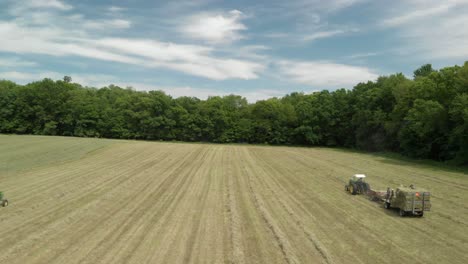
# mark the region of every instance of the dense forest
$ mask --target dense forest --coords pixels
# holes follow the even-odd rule
[[[331,92],[326,90],[310,94],[292,93],[281,98],[274,98],[249,104],[246,99],[235,95],[220,97],[216,96],[203,100],[191,97],[172,98],[161,91],[136,91],[130,88],[122,88],[111,85],[100,89],[85,87],[71,81],[70,76],[58,81],[47,79],[21,86],[10,81],[0,81],[0,133],[51,135],[132,139],[193,141],[202,142],[329,146],[347,147],[371,151],[393,151],[412,157],[452,162],[457,164],[468,165],[468,61],[462,67],[457,66],[434,70],[429,63],[414,71],[414,79],[408,79],[402,74],[379,77],[375,82],[359,83],[351,90],[341,89]]]

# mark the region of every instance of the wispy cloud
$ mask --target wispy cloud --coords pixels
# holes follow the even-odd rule
[[[233,10],[227,13],[217,14],[208,13],[196,15],[191,17],[182,23],[184,24],[180,26],[180,31],[190,38],[202,40],[212,44],[219,44],[230,43],[244,38],[240,32],[247,29],[247,28],[241,21],[244,17],[243,13],[237,10]]]
[[[252,79],[257,78],[257,73],[262,71],[264,67],[257,63],[245,60],[231,59],[222,59],[211,56],[211,48],[193,45],[185,45],[161,42],[153,40],[135,40],[110,38],[97,41],[96,44],[104,48],[116,50],[122,53],[131,55],[142,56],[151,60],[142,61],[146,66],[153,67],[164,67],[195,75],[217,80],[221,80],[233,78],[246,79]]]
[[[414,1],[405,0],[397,10],[410,10],[400,15],[391,15],[383,20],[381,24],[385,27],[390,27],[397,31],[396,38],[402,42],[401,46],[396,49],[403,55],[409,54],[420,57],[436,59],[448,59],[453,58],[466,59],[468,56],[468,31],[465,29],[468,24],[468,0],[458,0],[436,1],[432,0],[422,1]]]
[[[6,0],[9,1],[17,3],[11,7],[9,11],[13,14],[17,15],[27,11],[30,10],[38,10],[51,9],[56,10],[65,11],[73,9],[73,6],[63,1],[57,0],[24,0],[19,3],[18,4],[17,1]]]
[[[279,69],[281,74],[295,82],[322,88],[339,88],[343,87],[350,88],[354,85],[360,82],[365,82],[369,80],[375,80],[379,75],[369,68],[335,63],[324,61],[292,61],[287,60],[279,62]]]
[[[370,52],[366,53],[358,53],[347,56],[346,57],[346,58],[351,59],[359,59],[364,58],[371,57],[379,55],[379,53],[375,52]]]
[[[121,19],[111,19],[109,20],[100,20],[86,21],[83,23],[83,27],[90,29],[98,30],[119,29],[126,29],[131,27],[131,22],[127,20]]]
[[[420,9],[411,11],[405,14],[399,16],[393,17],[383,20],[382,25],[392,27],[396,26],[400,26],[416,20],[421,19],[427,18],[430,16],[441,14],[446,12],[450,10],[450,8],[454,7],[454,4],[441,3],[440,5],[432,7],[425,9]]]
[[[345,33],[345,31],[343,30],[332,30],[330,31],[322,31],[313,33],[309,35],[304,36],[303,40],[308,41],[312,41],[325,38],[328,38]]]
[[[109,11],[113,13],[118,13],[126,10],[126,8],[117,6],[111,6],[108,8],[108,12]]]
[[[71,5],[65,3],[65,2],[58,0],[26,0],[28,1],[23,1],[22,5],[25,6],[32,8],[53,8],[61,10],[69,10],[73,8]]]

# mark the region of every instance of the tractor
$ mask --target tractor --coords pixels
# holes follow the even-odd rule
[[[395,190],[387,188],[387,192],[385,196],[384,203],[384,207],[387,209],[395,208],[399,209],[400,216],[414,215],[421,217],[424,215],[424,211],[430,211],[431,205],[430,198],[431,194],[426,190],[420,188],[416,188],[413,184],[408,187],[400,187]]]
[[[367,175],[361,174],[356,174],[352,176],[352,177],[349,181],[345,186],[345,190],[353,195],[360,194],[367,194],[367,193],[370,189],[370,185],[364,180],[366,176]]]
[[[0,192],[0,205],[4,207],[8,206],[8,200],[6,199],[4,199],[4,195],[3,192]]]

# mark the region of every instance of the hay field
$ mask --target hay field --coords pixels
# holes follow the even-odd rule
[[[93,139],[0,135],[0,190],[4,191],[11,204],[7,208],[0,208],[0,263],[294,263],[466,263],[468,259],[468,174],[371,155],[330,149],[142,142]],[[385,211],[380,204],[372,202],[362,196],[352,196],[344,192],[343,184],[353,173],[367,173],[370,185],[376,189],[413,183],[432,191],[432,210],[422,218],[400,218],[397,211]]]

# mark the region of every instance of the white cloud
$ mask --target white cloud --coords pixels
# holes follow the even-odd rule
[[[10,21],[0,21],[0,36],[9,36],[3,39],[0,51],[21,54],[44,54],[54,56],[79,56],[94,59],[137,65],[141,67],[155,67],[170,69],[192,75],[216,80],[235,79],[253,79],[258,77],[258,73],[262,72],[264,68],[261,64],[245,59],[229,58],[215,56],[213,48],[195,45],[186,45],[163,42],[157,40],[145,39],[107,38],[95,36],[95,29],[104,29],[109,30],[117,28],[126,28],[130,26],[130,22],[125,20],[87,20],[80,13],[64,17],[56,14],[38,13],[28,13],[28,16],[35,15],[41,18],[36,20],[24,19],[17,19]],[[58,20],[61,23],[53,23]]]
[[[266,51],[271,50],[271,48],[267,46],[263,45],[245,45],[247,46],[237,47],[231,49],[232,52],[237,54],[240,57],[244,58],[260,60],[264,60],[268,58],[268,56],[260,53]]]
[[[108,8],[109,11],[113,13],[118,13],[126,10],[127,9],[122,7],[116,6],[112,6]]]
[[[345,31],[343,30],[334,30],[330,31],[324,31],[316,32],[310,35],[304,36],[303,40],[304,39],[306,41],[313,41],[319,39],[328,38],[345,33]]]
[[[189,37],[195,39],[200,39],[212,44],[217,44],[230,43],[244,38],[240,32],[247,29],[247,28],[241,21],[244,16],[243,13],[237,10],[233,10],[225,14],[202,14],[191,17],[184,22],[184,25],[180,26],[180,31]]]
[[[334,0],[330,1],[323,1],[326,2],[328,4],[328,8],[333,11],[340,10],[346,8],[347,8],[358,3],[366,1],[367,0]]]
[[[373,52],[369,52],[367,53],[359,53],[353,54],[349,56],[345,57],[347,58],[352,59],[357,59],[369,57],[375,56],[379,55],[379,53]]]
[[[134,40],[110,38],[110,39],[97,40],[96,44],[104,48],[116,50],[124,54],[143,56],[151,60],[142,61],[146,66],[153,67],[164,67],[194,75],[208,78],[216,80],[222,80],[234,78],[245,79],[252,79],[257,78],[257,73],[262,71],[264,67],[257,63],[245,60],[216,58],[211,55],[212,48],[192,45],[186,45],[167,43],[151,40]]]
[[[444,3],[443,4],[426,9],[420,9],[412,11],[403,15],[386,19],[381,23],[384,24],[382,25],[391,27],[398,26],[414,21],[420,19],[426,18],[430,16],[441,14],[447,12],[454,5],[452,5]]]
[[[279,64],[280,73],[295,82],[322,88],[341,88],[343,87],[350,88],[358,83],[376,79],[378,75],[368,68],[356,66],[340,64],[324,61],[281,61]]]
[[[256,16],[268,18],[266,19],[273,17],[272,22],[284,21],[286,24],[295,23],[299,27],[299,31],[306,30],[311,26],[324,22],[321,24],[327,24],[327,22],[323,21],[329,14],[333,14],[359,3],[369,1],[367,0],[329,0],[325,1],[321,0],[291,0],[287,1],[281,0],[270,0],[265,7],[258,11],[260,14]]]
[[[131,24],[131,22],[127,20],[119,19],[113,19],[109,20],[92,20],[86,21],[83,23],[83,27],[90,29],[100,30],[117,29],[125,29],[130,28]]]
[[[10,1],[15,3],[15,4],[10,10],[10,12],[17,15],[27,11],[28,10],[47,9],[51,9],[56,10],[65,11],[73,9],[73,6],[65,3],[64,1],[56,0],[24,0],[20,1]]]

